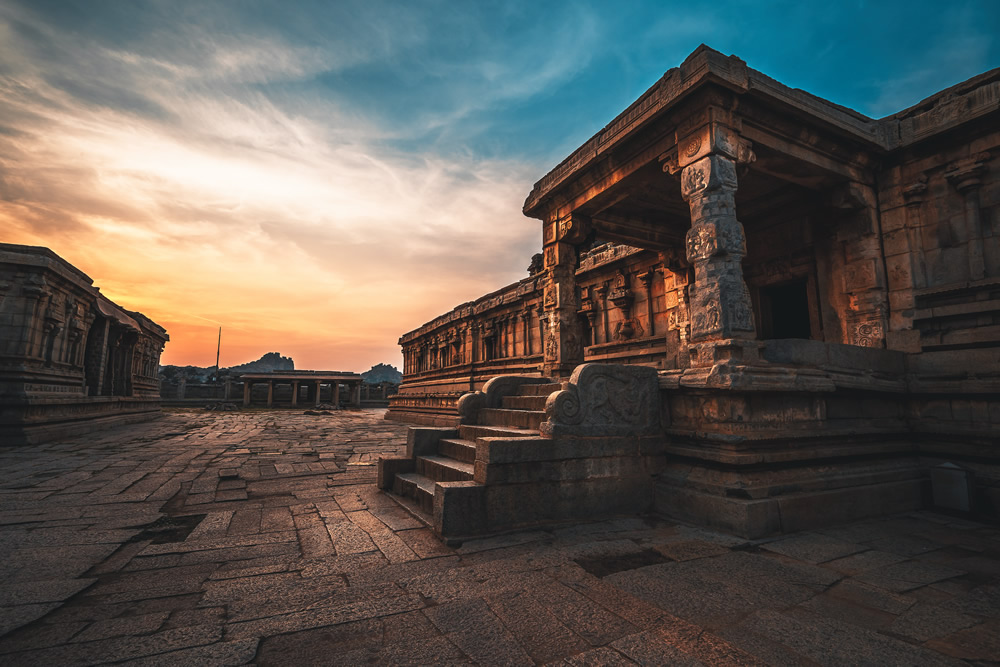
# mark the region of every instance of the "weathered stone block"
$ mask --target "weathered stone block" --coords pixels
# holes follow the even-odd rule
[[[820,367],[829,363],[828,344],[821,341],[798,339],[782,339],[765,341],[760,354],[766,361],[777,364],[804,365]]]
[[[904,480],[898,482],[864,485],[814,494],[801,494],[779,497],[777,501],[780,511],[782,532],[792,532],[806,529],[832,525],[869,517],[917,510],[922,506],[925,482],[921,480]]]
[[[434,513],[435,531],[442,536],[469,536],[487,532],[485,495],[486,488],[479,484],[469,481],[439,482],[435,485],[434,502]]]
[[[424,427],[411,427],[408,432],[406,454],[408,458],[436,453],[439,440],[443,438],[455,438],[459,435],[458,430],[450,428]]]
[[[391,457],[381,457],[377,463],[377,486],[382,489],[392,490],[396,474],[412,472],[415,467],[415,461],[413,458]]]
[[[747,539],[755,539],[779,533],[781,529],[781,519],[777,502],[771,499],[751,500],[719,496],[688,488],[683,488],[661,482],[656,484],[654,505],[655,511],[668,517],[718,528]]]

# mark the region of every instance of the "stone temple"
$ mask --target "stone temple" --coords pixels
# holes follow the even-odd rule
[[[884,119],[873,119],[777,81],[703,45],[537,183],[524,203],[524,214],[540,222],[542,246],[524,279],[458,307],[401,337],[405,379],[386,417],[422,425],[411,430],[406,457],[381,460],[378,483],[427,517],[445,540],[612,514],[647,512],[708,525],[750,538],[932,506],[997,518],[1000,506],[1000,69],[989,71]]]
[[[140,313],[125,310],[103,296],[89,277],[47,248],[0,243],[0,445],[34,444],[111,425],[141,421],[157,417],[160,413],[159,358],[169,337],[164,329]]]

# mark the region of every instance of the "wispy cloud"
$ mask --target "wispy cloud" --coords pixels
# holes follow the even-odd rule
[[[0,5],[0,225],[6,241],[47,245],[89,273],[110,297],[165,324],[172,333],[166,361],[212,363],[217,321],[234,334],[223,340],[235,363],[272,349],[293,355],[300,365],[362,369],[378,361],[398,359],[397,336],[451,307],[521,277],[539,242],[538,224],[521,216],[520,207],[533,181],[608,121],[700,42],[744,58],[751,67],[869,113],[897,111],[919,87],[998,65],[990,4],[959,0],[938,25],[913,3],[837,4],[719,2],[694,8],[687,3],[629,2],[622,7],[580,0],[550,2],[454,3],[443,0],[231,3],[158,1],[127,3],[8,1]]]
[[[420,29],[390,35],[378,28],[379,39],[350,39],[304,47],[255,27],[247,33],[218,33],[201,24],[178,22],[150,29],[147,42],[124,44],[61,28],[28,10],[6,9],[0,28],[0,216],[11,240],[48,245],[89,272],[106,293],[127,307],[139,309],[174,329],[166,359],[187,363],[204,345],[205,321],[243,330],[231,344],[293,353],[303,365],[359,368],[396,355],[395,337],[451,306],[520,276],[537,240],[536,225],[520,216],[519,206],[539,168],[512,160],[479,158],[456,144],[413,154],[384,143],[401,131],[377,122],[314,79],[390,55],[423,39]],[[473,78],[490,90],[437,122],[448,125],[496,102],[534,95],[557,78],[572,75],[582,58],[576,51],[544,61],[463,66],[464,74],[427,69],[427,76],[459,79],[441,88],[449,95]],[[354,342],[324,349],[316,339]]]

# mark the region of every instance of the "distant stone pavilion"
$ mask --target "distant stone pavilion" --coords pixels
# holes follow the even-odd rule
[[[533,525],[647,511],[721,528],[749,538],[931,506],[1000,518],[1000,68],[971,79],[879,121],[781,83],[703,45],[534,186],[523,213],[540,221],[543,244],[525,279],[454,309],[401,337],[405,377],[387,417],[426,425],[412,430],[406,458],[382,460],[379,481],[450,540]]]
[[[264,384],[267,388],[266,407],[273,407],[275,403],[275,386],[288,385],[289,406],[296,407],[299,403],[303,389],[306,393],[305,400],[306,405],[321,405],[323,396],[323,386],[329,386],[329,402],[334,407],[341,407],[341,387],[345,386],[347,404],[353,407],[361,407],[361,389],[364,379],[359,373],[339,371],[273,371],[265,373],[243,373],[239,377],[243,384],[243,406],[250,407],[254,384]]]
[[[147,420],[160,414],[158,369],[160,354],[169,338],[165,330],[141,313],[125,310],[103,296],[89,277],[45,247],[0,244],[0,445],[31,444],[108,425]]]

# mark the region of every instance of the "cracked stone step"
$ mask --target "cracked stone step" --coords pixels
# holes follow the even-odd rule
[[[478,438],[483,437],[521,437],[539,434],[538,430],[497,426],[481,426],[461,425],[459,428],[461,438],[465,440],[474,441]]]
[[[540,395],[538,396],[505,396],[502,400],[502,406],[504,409],[537,411],[544,411],[545,405],[548,395]]]
[[[488,425],[515,427],[538,430],[542,421],[546,418],[545,411],[513,410],[490,408],[485,408],[479,411],[479,420]]]
[[[416,462],[417,472],[435,481],[472,481],[474,474],[474,464],[460,461],[442,456],[418,456]],[[430,492],[433,496],[433,486]]]
[[[549,383],[545,384],[532,384],[522,385],[518,387],[517,396],[547,396],[552,393],[561,389],[562,389],[562,385],[558,383]]]
[[[442,455],[460,461],[470,463],[474,462],[476,455],[476,445],[474,441],[455,438],[445,438],[438,441],[438,452]]]
[[[422,511],[429,514],[433,514],[433,502],[435,481],[419,473],[403,473],[395,475],[393,491],[396,495],[405,497],[412,498]]]

